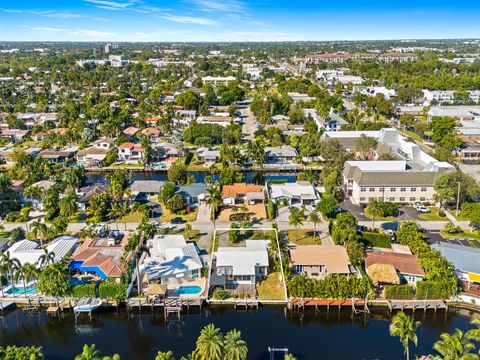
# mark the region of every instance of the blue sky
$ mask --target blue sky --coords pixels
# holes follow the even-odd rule
[[[449,1],[415,0],[373,0],[367,1],[355,0],[296,0],[181,0],[177,1],[159,0],[0,0],[0,41],[21,41],[28,40],[51,41],[264,41],[311,40],[350,40],[428,38],[465,38],[480,37],[480,1],[466,0]]]

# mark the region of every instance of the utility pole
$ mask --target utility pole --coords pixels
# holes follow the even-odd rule
[[[458,185],[457,197],[456,210],[456,216],[458,217],[459,213],[458,215],[459,209],[459,205],[460,189],[461,185],[460,181],[457,181]]]

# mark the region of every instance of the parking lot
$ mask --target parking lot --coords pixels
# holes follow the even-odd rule
[[[344,210],[350,212],[359,221],[366,221],[371,220],[365,216],[364,211],[362,206],[352,203],[349,199],[345,199],[347,200],[342,201],[339,206]],[[420,213],[411,206],[407,205],[400,207],[400,211],[398,220],[403,221],[410,220],[414,221],[423,220],[419,217]]]
[[[425,240],[430,244],[433,244],[441,242],[451,243],[452,244],[466,246],[471,247],[475,247],[479,248],[480,246],[480,241],[473,239],[460,238],[456,239],[446,239],[441,236],[438,232],[429,232],[425,234],[426,236]]]

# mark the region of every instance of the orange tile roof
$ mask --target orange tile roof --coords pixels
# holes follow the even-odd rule
[[[131,142],[126,142],[124,143],[120,145],[119,144],[119,148],[125,148],[130,149],[130,150],[134,148],[134,146],[136,145]]]
[[[124,128],[123,133],[126,135],[132,136],[136,134],[139,130],[138,128],[134,127],[129,127],[125,129]]]
[[[245,194],[249,192],[261,192],[263,191],[263,187],[259,185],[248,184],[242,183],[235,183],[232,185],[224,185],[222,189],[222,196],[223,198],[230,197],[236,198],[238,193],[239,194]]]

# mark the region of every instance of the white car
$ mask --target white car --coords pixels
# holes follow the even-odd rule
[[[418,212],[423,213],[427,213],[431,211],[426,207],[425,206],[420,204],[421,205],[416,206],[415,208]]]

